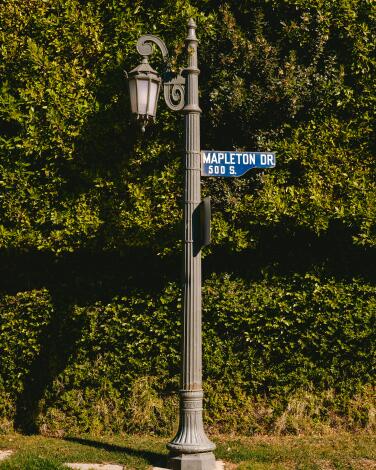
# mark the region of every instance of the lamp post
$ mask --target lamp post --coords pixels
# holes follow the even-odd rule
[[[200,112],[198,94],[198,77],[196,25],[192,18],[188,24],[188,34],[186,40],[186,45],[188,56],[188,65],[180,74],[174,75],[169,71],[168,51],[163,41],[158,37],[151,35],[143,35],[137,42],[137,51],[143,56],[142,63],[130,72],[128,76],[132,112],[141,121],[143,130],[149,122],[155,119],[158,98],[161,82],[163,83],[165,101],[169,108],[176,111],[182,110],[185,114],[185,179],[184,202],[184,273],[183,286],[184,292],[183,319],[182,359],[180,402],[180,419],[178,432],[172,441],[166,445],[170,451],[170,467],[175,470],[213,470],[216,464],[213,452],[215,446],[206,435],[203,427],[202,354],[201,311],[201,255],[202,239],[199,207],[201,203],[200,184],[201,169],[200,144]],[[166,67],[162,80],[148,63],[148,57],[153,52],[152,43],[158,46],[162,53]]]

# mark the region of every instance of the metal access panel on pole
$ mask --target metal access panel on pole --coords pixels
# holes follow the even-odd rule
[[[206,196],[208,197],[203,198],[200,207],[200,221],[201,229],[202,243],[202,247],[210,245],[211,241],[211,200],[210,196]]]

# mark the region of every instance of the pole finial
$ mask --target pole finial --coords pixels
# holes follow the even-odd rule
[[[188,22],[188,35],[186,39],[188,41],[197,41],[196,34],[196,30],[197,26],[195,20],[192,18],[190,18]]]
[[[197,27],[197,25],[194,19],[192,18],[190,18],[188,22],[188,26],[191,28],[192,28],[196,29]]]

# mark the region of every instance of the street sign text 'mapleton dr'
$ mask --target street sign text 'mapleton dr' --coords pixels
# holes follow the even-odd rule
[[[255,168],[273,168],[276,164],[275,152],[252,152],[204,150],[205,151],[201,151],[201,160],[202,166],[201,175],[204,176],[227,177],[236,177],[244,175],[249,170]]]

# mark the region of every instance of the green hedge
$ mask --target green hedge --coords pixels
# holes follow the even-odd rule
[[[0,7],[0,135],[0,216],[0,248],[66,253],[85,248],[122,250],[130,246],[141,246],[165,255],[177,252],[181,217],[183,122],[182,116],[168,111],[161,101],[157,123],[143,138],[132,123],[124,71],[133,69],[140,59],[134,45],[140,34],[150,32],[160,35],[168,43],[176,70],[187,61],[182,50],[188,18],[194,16],[198,23],[203,148],[271,149],[278,152],[276,169],[263,173],[252,171],[242,178],[204,179],[203,191],[211,196],[215,207],[213,243],[238,250],[258,246],[261,228],[286,228],[292,233],[301,228],[317,234],[325,234],[333,223],[344,227],[356,245],[375,247],[375,186],[373,172],[375,105],[374,60],[376,12],[372,0],[348,0],[304,2],[300,0],[229,2],[184,0],[138,1],[119,0],[115,3],[93,0],[83,3],[78,0],[35,0],[32,7],[22,0],[10,0]],[[160,55],[152,59],[156,68],[161,68]]]
[[[53,310],[51,299],[50,295],[46,289],[21,292],[13,296],[7,295],[2,297],[0,301],[0,309],[1,313],[0,320],[0,382],[2,387],[9,393],[16,395],[22,391],[24,377],[29,373],[31,365],[41,352],[41,345],[44,338],[48,332]]]
[[[215,429],[239,430],[246,433],[272,431],[294,432],[312,428],[313,424],[357,428],[372,427],[372,395],[370,387],[374,385],[375,349],[376,289],[360,280],[346,282],[309,275],[247,281],[226,275],[211,276],[204,286],[203,332],[204,350],[204,377],[207,396],[207,422]],[[33,393],[33,388],[24,379],[37,364],[46,364],[51,374],[42,393],[35,397],[38,401],[35,416],[39,429],[46,433],[144,431],[169,432],[175,424],[179,367],[180,294],[176,284],[170,284],[156,296],[140,291],[85,307],[74,306],[68,315],[73,319],[68,331],[63,328],[45,343],[47,360],[40,357],[41,333],[49,329],[53,307],[46,291],[27,292],[3,299],[2,303],[7,309],[6,323],[2,323],[0,347],[8,362],[2,362],[3,391],[14,406],[22,392]],[[70,353],[64,365],[55,366],[68,341]],[[303,413],[303,417],[297,417],[295,407]],[[21,383],[26,384],[27,390],[22,390]]]
[[[140,59],[134,46],[139,35],[152,32],[167,41],[175,70],[185,66],[184,40],[188,18],[194,17],[198,23],[202,148],[276,150],[277,168],[269,171],[252,170],[241,178],[202,178],[203,195],[211,195],[213,206],[212,245],[205,250],[204,273],[224,273],[208,279],[204,288],[204,353],[208,423],[221,430],[294,432],[314,425],[372,427],[372,389],[374,385],[375,237],[375,45],[376,7],[371,0],[304,1],[300,0],[199,1],[195,0],[86,0],[8,0],[0,5],[0,408],[3,430],[12,426],[60,434],[66,431],[167,430],[174,426],[174,394],[178,386],[178,336],[180,301],[175,281],[180,268],[183,177],[183,117],[160,103],[157,123],[142,136],[131,118],[124,71],[132,70]],[[151,63],[160,71],[162,58],[155,53]]]

